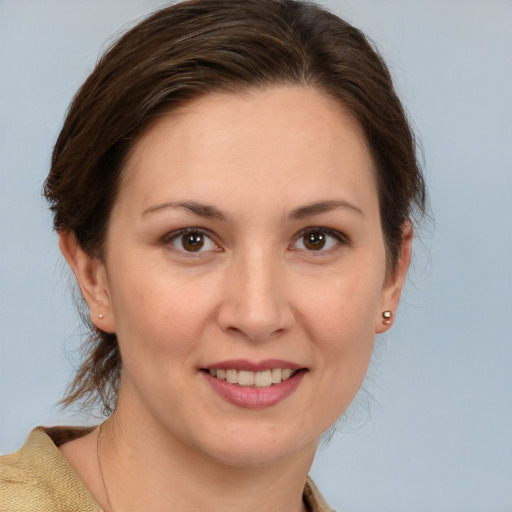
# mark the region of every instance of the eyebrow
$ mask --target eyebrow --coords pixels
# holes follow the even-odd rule
[[[144,215],[170,208],[183,208],[196,215],[207,218],[213,218],[225,221],[226,219],[225,215],[219,210],[213,206],[199,203],[192,201],[181,201],[177,202],[168,202],[157,204],[146,209],[141,215]]]
[[[226,216],[220,210],[213,206],[192,201],[179,201],[177,202],[166,202],[154,205],[144,210],[143,215],[171,208],[183,208],[196,215],[206,218],[211,218],[226,221]],[[365,215],[362,210],[353,204],[345,200],[329,200],[312,203],[295,209],[290,212],[289,217],[293,219],[298,220],[311,216],[317,215],[341,208],[347,208],[363,216]]]
[[[355,212],[363,216],[364,218],[364,214],[362,210],[353,204],[347,201],[337,199],[339,200],[330,200],[317,202],[301,207],[295,209],[290,213],[289,217],[298,220],[311,216],[317,215],[337,209],[342,208],[346,208]]]

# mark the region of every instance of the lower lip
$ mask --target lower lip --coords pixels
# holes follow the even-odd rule
[[[260,409],[274,406],[289,396],[296,390],[306,373],[306,370],[300,370],[289,378],[277,384],[262,388],[256,387],[246,387],[235,384],[231,384],[225,380],[214,377],[207,372],[202,372],[208,382],[217,393],[223,398],[232,404],[241,407],[251,409]]]

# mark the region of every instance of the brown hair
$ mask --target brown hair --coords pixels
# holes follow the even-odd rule
[[[361,32],[333,14],[314,4],[293,0],[190,0],[160,10],[124,34],[104,55],[74,98],[53,153],[51,170],[44,186],[44,193],[54,213],[55,230],[73,232],[82,248],[91,255],[101,258],[110,212],[115,201],[124,161],[130,148],[155,117],[197,97],[216,91],[238,92],[251,88],[285,84],[293,84],[316,88],[343,104],[361,124],[376,165],[382,227],[386,247],[388,268],[392,272],[396,264],[402,240],[402,226],[416,211],[425,212],[425,186],[417,163],[414,138],[402,106],[394,90],[389,72],[377,51]],[[99,400],[108,412],[115,406],[120,375],[121,361],[115,334],[106,333],[91,326],[92,333],[86,344],[88,352],[63,402],[66,406],[78,400],[90,406]]]

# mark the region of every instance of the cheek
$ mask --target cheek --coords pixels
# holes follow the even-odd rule
[[[314,367],[320,369],[317,376],[321,381],[320,388],[330,390],[324,402],[317,404],[322,410],[318,412],[319,417],[327,417],[326,428],[340,417],[355,396],[365,376],[372,353],[375,336],[374,325],[380,302],[380,272],[374,272],[370,269],[367,273],[350,273],[345,276],[333,275],[325,286],[318,288],[308,296],[308,302],[304,301],[304,308],[308,308],[309,321],[305,324],[309,326],[309,338],[315,340],[317,349],[314,353]]]
[[[127,358],[134,357],[139,361],[156,360],[156,364],[165,364],[167,368],[179,360],[185,358],[195,347],[213,307],[212,287],[203,282],[201,287],[192,280],[171,278],[158,271],[152,272],[147,271],[125,279],[115,279],[116,286],[111,289],[111,296],[117,334],[123,359],[127,364]]]
[[[316,334],[314,338],[318,340],[321,349],[317,353],[317,357],[322,358],[323,365],[331,370],[329,374],[336,380],[342,379],[347,385],[350,381],[354,381],[357,388],[366,371],[372,351],[375,337],[374,324],[375,307],[372,301],[361,304],[354,298],[338,304],[339,308],[325,308],[317,315],[314,327]]]
[[[303,309],[310,318],[310,324],[321,338],[328,340],[333,349],[342,350],[349,349],[351,344],[357,349],[359,339],[373,339],[375,318],[380,306],[383,274],[370,266],[364,271],[343,271],[324,276],[321,281],[317,281],[315,286],[310,286],[307,294],[303,292]]]

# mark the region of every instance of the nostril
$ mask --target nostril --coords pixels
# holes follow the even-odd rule
[[[234,336],[242,336],[250,340],[259,341],[277,337],[289,331],[293,325],[294,321],[293,315],[290,311],[286,311],[285,307],[281,308],[277,307],[267,311],[260,310],[244,311],[243,308],[231,308],[225,307],[219,314],[217,319],[220,329],[224,332]]]

